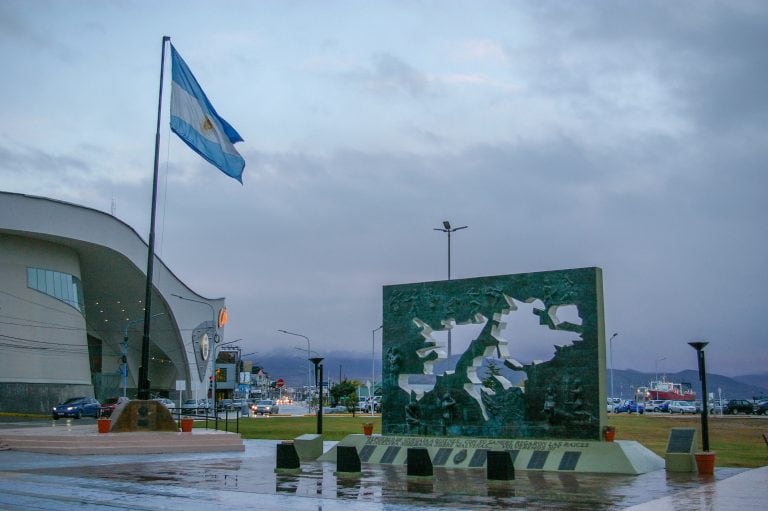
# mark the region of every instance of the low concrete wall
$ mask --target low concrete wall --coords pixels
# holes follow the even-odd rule
[[[53,406],[70,398],[82,396],[94,397],[93,385],[41,383],[0,383],[0,412],[9,413],[21,413],[50,414]]]

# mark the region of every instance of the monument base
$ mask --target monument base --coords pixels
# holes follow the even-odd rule
[[[160,402],[149,400],[133,400],[118,405],[112,413],[111,419],[112,423],[110,431],[113,433],[130,432],[150,431],[155,432],[159,431],[178,432],[178,427],[169,410]]]
[[[362,463],[401,465],[406,465],[408,448],[426,448],[434,467],[479,469],[485,468],[488,451],[507,451],[511,455],[515,470],[528,470],[636,475],[662,469],[665,465],[665,460],[637,442],[623,440],[611,442],[567,440],[508,439],[396,436],[367,436],[353,433],[340,441],[337,446],[354,446],[357,450]],[[336,446],[319,457],[319,461],[336,462]]]

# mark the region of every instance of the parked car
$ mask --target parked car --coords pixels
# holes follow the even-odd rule
[[[750,414],[754,413],[755,406],[750,401],[742,399],[734,399],[728,401],[724,407],[723,412],[725,414],[734,414],[741,413]]]
[[[274,401],[270,400],[260,400],[253,408],[254,412],[258,415],[264,415],[279,414],[279,407]]]
[[[206,399],[201,399],[199,400],[198,401],[198,408],[197,406],[198,413],[205,414],[207,414],[213,410],[213,402]]]
[[[645,410],[649,412],[667,412],[669,405],[669,400],[651,400],[645,403]]]
[[[152,400],[162,403],[160,404],[162,404],[171,411],[174,411],[176,408],[176,404],[174,401],[167,398],[156,398]]]
[[[52,419],[57,420],[61,417],[72,417],[78,419],[84,416],[91,416],[95,418],[99,415],[101,406],[100,402],[94,398],[82,396],[69,399],[64,402],[52,407]]]
[[[198,401],[194,399],[188,399],[183,402],[181,409],[182,409],[182,413],[187,414],[196,414],[198,411]]]
[[[233,400],[231,399],[223,399],[219,401],[218,400],[217,407],[219,411],[227,410],[228,411],[233,409]]]
[[[126,397],[119,396],[121,397],[114,397],[106,399],[101,405],[100,410],[100,416],[105,417],[110,417],[115,408],[123,403],[127,402],[130,400]]]
[[[624,400],[621,404],[614,406],[614,413],[634,413],[643,414],[645,410],[644,405],[633,400]]]
[[[768,415],[768,400],[766,400],[758,402],[754,410],[754,413],[760,415]]]
[[[669,413],[678,413],[683,414],[687,413],[696,414],[696,407],[694,403],[690,401],[671,401],[669,405]]]

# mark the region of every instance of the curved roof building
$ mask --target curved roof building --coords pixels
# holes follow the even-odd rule
[[[133,228],[107,213],[55,200],[0,191],[0,280],[0,402],[0,411],[36,412],[47,413],[52,405],[66,398],[81,395],[103,398],[119,395],[135,396],[141,355],[148,246]],[[182,382],[186,398],[207,398],[211,365],[213,339],[223,334],[218,316],[225,306],[224,298],[210,299],[195,294],[156,257],[154,266],[149,374],[151,393],[176,396],[177,382]]]

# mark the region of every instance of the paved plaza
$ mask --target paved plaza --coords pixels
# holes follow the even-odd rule
[[[95,510],[158,510],[183,511],[222,509],[289,509],[293,511],[376,510],[400,511],[422,509],[448,510],[467,509],[596,510],[628,509],[642,510],[761,509],[768,500],[768,467],[752,470],[718,468],[714,477],[700,477],[694,474],[668,474],[662,470],[636,476],[619,476],[531,471],[517,471],[516,480],[506,483],[488,483],[483,469],[435,469],[435,479],[429,480],[408,478],[404,466],[364,464],[360,478],[340,478],[335,476],[335,463],[303,462],[300,475],[275,474],[276,441],[245,439],[245,450],[240,452],[133,455],[85,455],[69,456],[0,450],[0,510],[53,510],[72,509]],[[325,442],[325,449],[331,448],[334,442]],[[203,442],[206,435],[195,433]]]

